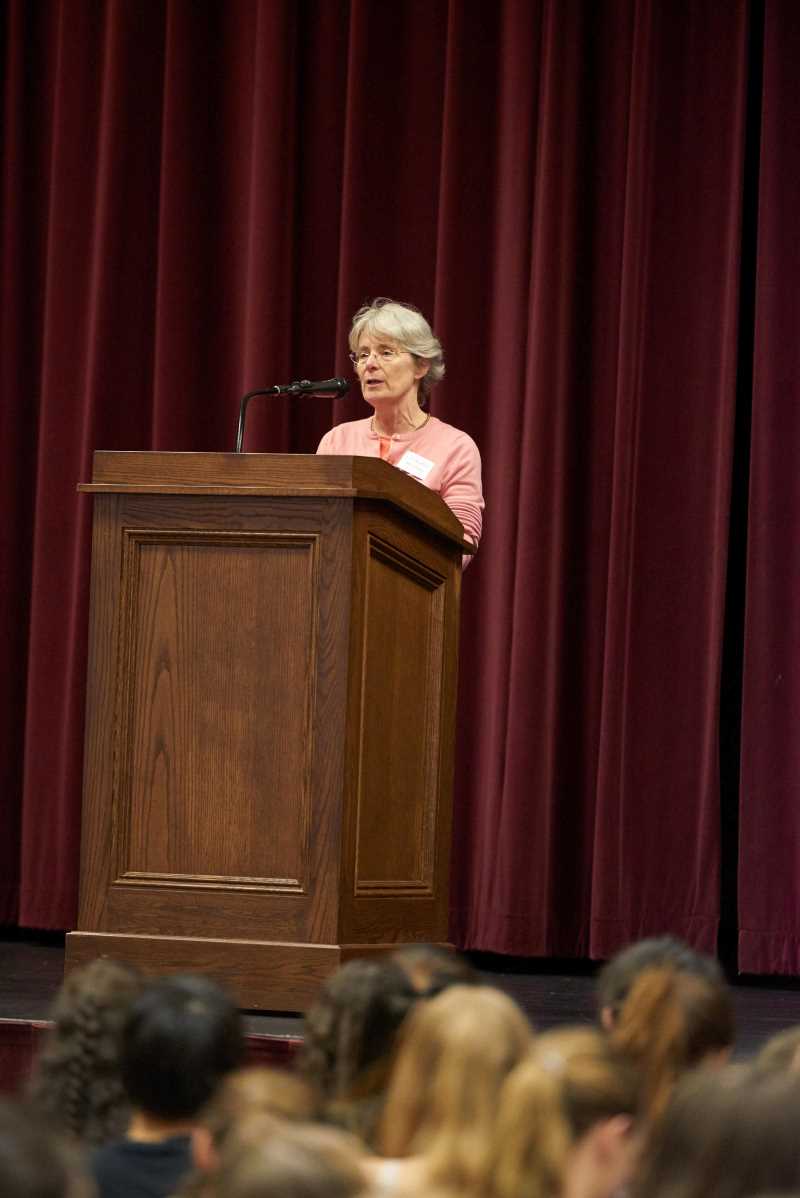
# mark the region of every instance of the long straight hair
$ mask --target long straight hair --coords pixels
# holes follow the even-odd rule
[[[483,1166],[482,1152],[495,1117],[501,1085],[530,1048],[532,1029],[523,1012],[510,998],[495,988],[484,986],[453,986],[429,1001],[419,1003],[405,1029],[388,1092],[379,1144],[385,1156],[400,1157],[423,1154],[426,1164],[426,1176],[431,1185],[469,1189]]]

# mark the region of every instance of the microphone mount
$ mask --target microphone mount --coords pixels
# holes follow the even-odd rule
[[[270,387],[254,389],[243,396],[240,405],[234,452],[238,454],[242,452],[247,407],[251,399],[262,396],[279,396],[284,395],[295,397],[306,395],[316,397],[343,396],[349,388],[349,381],[344,378],[338,377],[315,382],[307,379],[297,380],[287,384],[277,384]]]

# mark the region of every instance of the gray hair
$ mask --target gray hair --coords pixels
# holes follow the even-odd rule
[[[417,359],[428,363],[429,369],[420,381],[420,391],[426,399],[433,386],[444,377],[445,367],[442,347],[422,313],[413,305],[399,302],[383,297],[379,297],[358,310],[353,318],[349,339],[349,347],[354,353],[364,332],[374,336],[384,336],[391,339]]]

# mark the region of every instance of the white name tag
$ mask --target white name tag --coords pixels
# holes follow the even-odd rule
[[[434,462],[408,449],[397,463],[397,467],[423,483],[434,466]]]

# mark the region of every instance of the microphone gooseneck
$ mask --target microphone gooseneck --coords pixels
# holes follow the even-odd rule
[[[349,389],[349,381],[341,376],[317,381],[304,379],[285,384],[277,384],[270,387],[255,389],[245,394],[240,402],[239,415],[234,452],[238,454],[242,452],[245,426],[246,410],[250,400],[256,397],[270,395],[337,397],[343,396]]]

